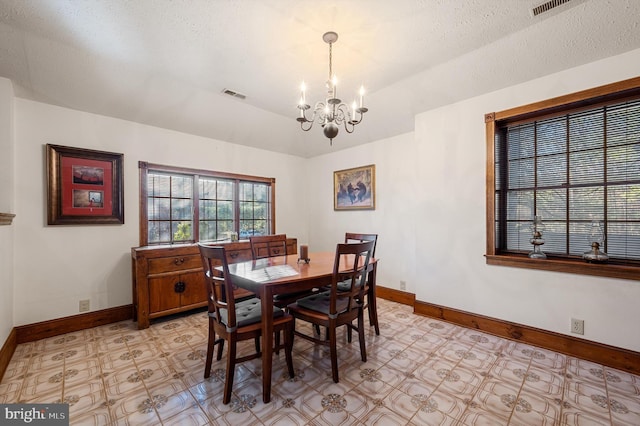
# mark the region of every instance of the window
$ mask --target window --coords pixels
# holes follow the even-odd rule
[[[240,238],[247,238],[251,235],[265,235],[275,233],[275,207],[273,201],[275,179],[172,167],[140,162],[140,218],[141,222],[140,241],[141,246],[161,244],[188,243],[228,239],[232,232],[237,232]]]
[[[507,111],[487,115],[487,263],[500,264],[638,279],[640,263],[640,78],[622,82]],[[585,265],[581,255],[590,249],[590,229],[593,221],[601,222],[605,236],[603,250],[611,257],[608,265]],[[527,254],[532,250],[530,225],[535,214],[543,217],[545,243],[542,247],[549,260],[528,259]]]

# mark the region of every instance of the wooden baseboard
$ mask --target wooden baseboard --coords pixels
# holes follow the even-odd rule
[[[501,320],[420,301],[416,301],[414,307],[414,313],[444,320],[465,327],[475,329],[504,338],[529,344],[597,363],[638,375],[640,374],[640,353],[549,331]]]
[[[0,383],[8,366],[14,352],[17,346],[16,329],[12,328],[4,344],[0,350]]]
[[[16,340],[18,344],[34,341],[63,334],[121,321],[128,320],[133,318],[133,305],[123,305],[123,306],[85,313],[37,323],[15,327],[16,333]]]
[[[376,286],[376,296],[383,299],[392,301],[406,305],[410,306],[414,306],[415,300],[415,294],[380,286]]]

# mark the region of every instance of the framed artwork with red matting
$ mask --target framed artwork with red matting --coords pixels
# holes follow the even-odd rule
[[[124,224],[123,177],[123,154],[47,144],[46,149],[47,177],[48,184],[47,207],[47,225],[108,224]]]

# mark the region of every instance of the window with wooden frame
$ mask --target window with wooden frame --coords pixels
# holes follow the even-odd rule
[[[640,280],[640,77],[624,81],[500,112],[486,114],[487,178],[487,237],[486,256],[488,264],[502,265]],[[582,257],[583,253],[591,249],[590,228],[594,221],[602,226],[604,233],[603,251],[610,255],[607,264],[586,263]],[[541,247],[548,259],[530,259],[527,254],[533,250],[531,224],[535,215],[542,216],[545,244]]]
[[[225,240],[230,238],[231,233],[237,233],[240,239],[245,239],[252,235],[267,235],[275,232],[275,179],[177,167],[139,162],[140,188],[140,246]]]

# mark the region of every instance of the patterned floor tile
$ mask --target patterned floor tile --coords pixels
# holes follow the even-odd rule
[[[3,380],[0,386],[0,404],[14,403],[19,400],[20,394],[22,387],[22,380],[18,381],[9,381]]]
[[[365,425],[371,425],[400,426],[407,425],[407,419],[390,410],[383,406],[381,407],[376,407],[371,410],[365,415],[360,419],[358,424]]]
[[[213,361],[210,378],[204,379],[208,321],[206,313],[200,312],[157,320],[147,329],[138,331],[136,322],[125,321],[18,345],[0,384],[0,403],[33,402],[42,403],[69,402],[72,425],[293,425],[441,425],[474,426],[486,425],[623,426],[640,424],[640,377],[604,366],[519,342],[510,341],[435,319],[413,315],[411,307],[379,299],[380,336],[369,326],[365,333],[367,362],[361,362],[357,337],[348,344],[344,330],[339,333],[338,356],[340,383],[333,383],[327,348],[296,337],[294,344],[294,379],[288,376],[283,352],[274,356],[272,379],[272,402],[262,403],[262,362],[258,359],[236,365],[232,398],[228,405],[221,404],[226,360]],[[248,354],[254,350],[254,343],[250,341],[239,344],[239,352]],[[302,322],[295,325],[309,334],[313,332],[311,325]]]

